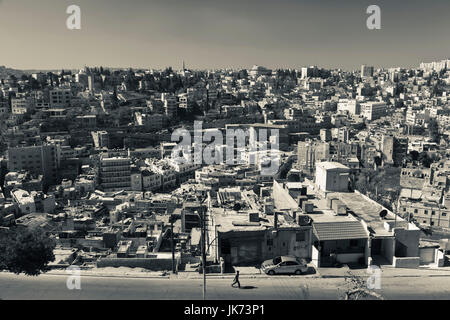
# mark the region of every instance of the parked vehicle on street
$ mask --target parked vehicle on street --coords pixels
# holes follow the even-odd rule
[[[261,266],[261,270],[265,273],[269,275],[282,274],[293,274],[300,275],[306,273],[308,269],[307,263],[304,259],[300,259],[300,260],[295,257],[289,256],[280,256],[273,259],[264,261]]]

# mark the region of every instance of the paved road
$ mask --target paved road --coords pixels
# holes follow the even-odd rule
[[[0,299],[35,299],[39,300],[58,299],[88,300],[93,299],[107,300],[124,299],[137,299],[188,300],[202,299],[202,279],[154,279],[114,278],[90,276],[82,276],[81,281],[81,290],[68,290],[66,284],[67,276],[61,275],[43,275],[36,277],[19,276],[3,272],[0,276]],[[338,299],[345,285],[344,279],[288,277],[279,277],[275,276],[241,280],[241,285],[248,288],[240,289],[230,288],[230,279],[208,279],[207,298],[213,300],[223,300],[227,299],[240,300],[293,300],[316,299]],[[380,293],[387,299],[450,299],[450,277],[442,276],[435,277],[387,278],[382,280],[382,291],[376,291]]]

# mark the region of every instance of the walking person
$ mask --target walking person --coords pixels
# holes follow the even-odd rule
[[[236,275],[235,276],[232,285],[231,283],[232,288],[233,286],[234,288],[236,283],[238,286],[238,288],[240,288],[239,275],[239,271],[240,270],[236,271]]]

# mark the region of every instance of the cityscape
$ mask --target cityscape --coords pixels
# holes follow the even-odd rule
[[[283,316],[289,308],[315,310],[312,301],[319,301],[318,310],[328,309],[339,315],[335,307],[327,308],[325,302],[349,306],[341,300],[450,300],[450,67],[448,1],[343,1],[271,0],[225,1],[198,0],[62,1],[0,0],[0,179],[0,300],[142,300],[144,312],[163,311],[168,316],[226,318]],[[103,318],[105,310],[138,309],[116,305],[111,308],[96,306]],[[407,305],[402,310],[416,311]]]
[[[366,64],[356,71],[330,70],[316,66],[273,70],[260,66],[239,70],[190,70],[183,61],[179,70],[169,67],[163,70],[114,69],[103,67],[29,73],[4,67],[0,68],[1,166],[0,222],[2,226],[2,269],[19,274],[35,275],[47,273],[82,277],[86,274],[163,278],[177,286],[178,281],[203,281],[203,298],[208,298],[208,282],[213,289],[234,279],[240,287],[256,278],[261,285],[273,286],[287,276],[300,283],[297,295],[319,298],[339,298],[338,292],[321,296],[324,285],[340,289],[344,284],[327,284],[319,282],[328,276],[350,276],[370,282],[360,288],[362,296],[380,298],[390,281],[395,281],[387,295],[396,298],[408,297],[409,277],[416,276],[419,281],[438,272],[433,294],[448,299],[450,208],[450,107],[450,60],[423,63],[412,69],[395,68],[377,69]],[[278,299],[296,289],[284,288],[286,292],[275,297],[262,288],[262,298]],[[427,298],[426,293],[416,292],[414,298]],[[174,298],[183,299],[183,294],[174,289]],[[0,275],[6,283],[16,276]],[[275,162],[274,172],[263,172]]]

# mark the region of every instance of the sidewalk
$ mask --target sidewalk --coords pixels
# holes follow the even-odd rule
[[[395,268],[391,266],[380,266],[381,273],[383,277],[439,277],[446,276],[450,277],[450,268],[447,267],[443,268],[433,268],[421,267],[416,269],[400,268]],[[352,269],[347,266],[344,266],[340,268],[319,268],[318,272],[321,278],[342,278],[348,276],[349,272],[354,275],[359,276],[366,276],[374,273],[370,269],[364,268],[356,269]]]
[[[80,276],[102,277],[129,278],[165,278],[167,279],[172,278],[170,272],[157,271],[159,272],[150,271],[140,268],[126,268],[122,267],[116,268],[106,268],[80,269]],[[47,275],[63,275],[67,276],[73,274],[74,271],[69,272],[64,269],[54,269],[56,270],[51,270],[45,273]]]
[[[104,277],[127,278],[143,278],[166,279],[203,279],[203,274],[196,272],[178,272],[176,275],[169,272],[158,271],[160,272],[154,272],[139,268],[96,268],[85,270],[80,270],[81,276]],[[382,277],[450,277],[450,267],[434,269],[423,267],[416,269],[394,268],[390,266],[381,266]],[[277,275],[277,277],[322,278],[344,278],[349,276],[349,272],[356,276],[361,276],[365,277],[371,273],[367,268],[351,269],[347,266],[339,268],[323,268],[315,269],[315,272],[298,276],[290,275]],[[264,277],[271,277],[254,267],[236,267],[240,272],[240,278],[247,279]],[[217,273],[208,273],[206,277],[217,279],[233,279],[236,273],[227,273],[223,274]],[[52,270],[46,273],[48,275],[71,275],[64,269]]]

